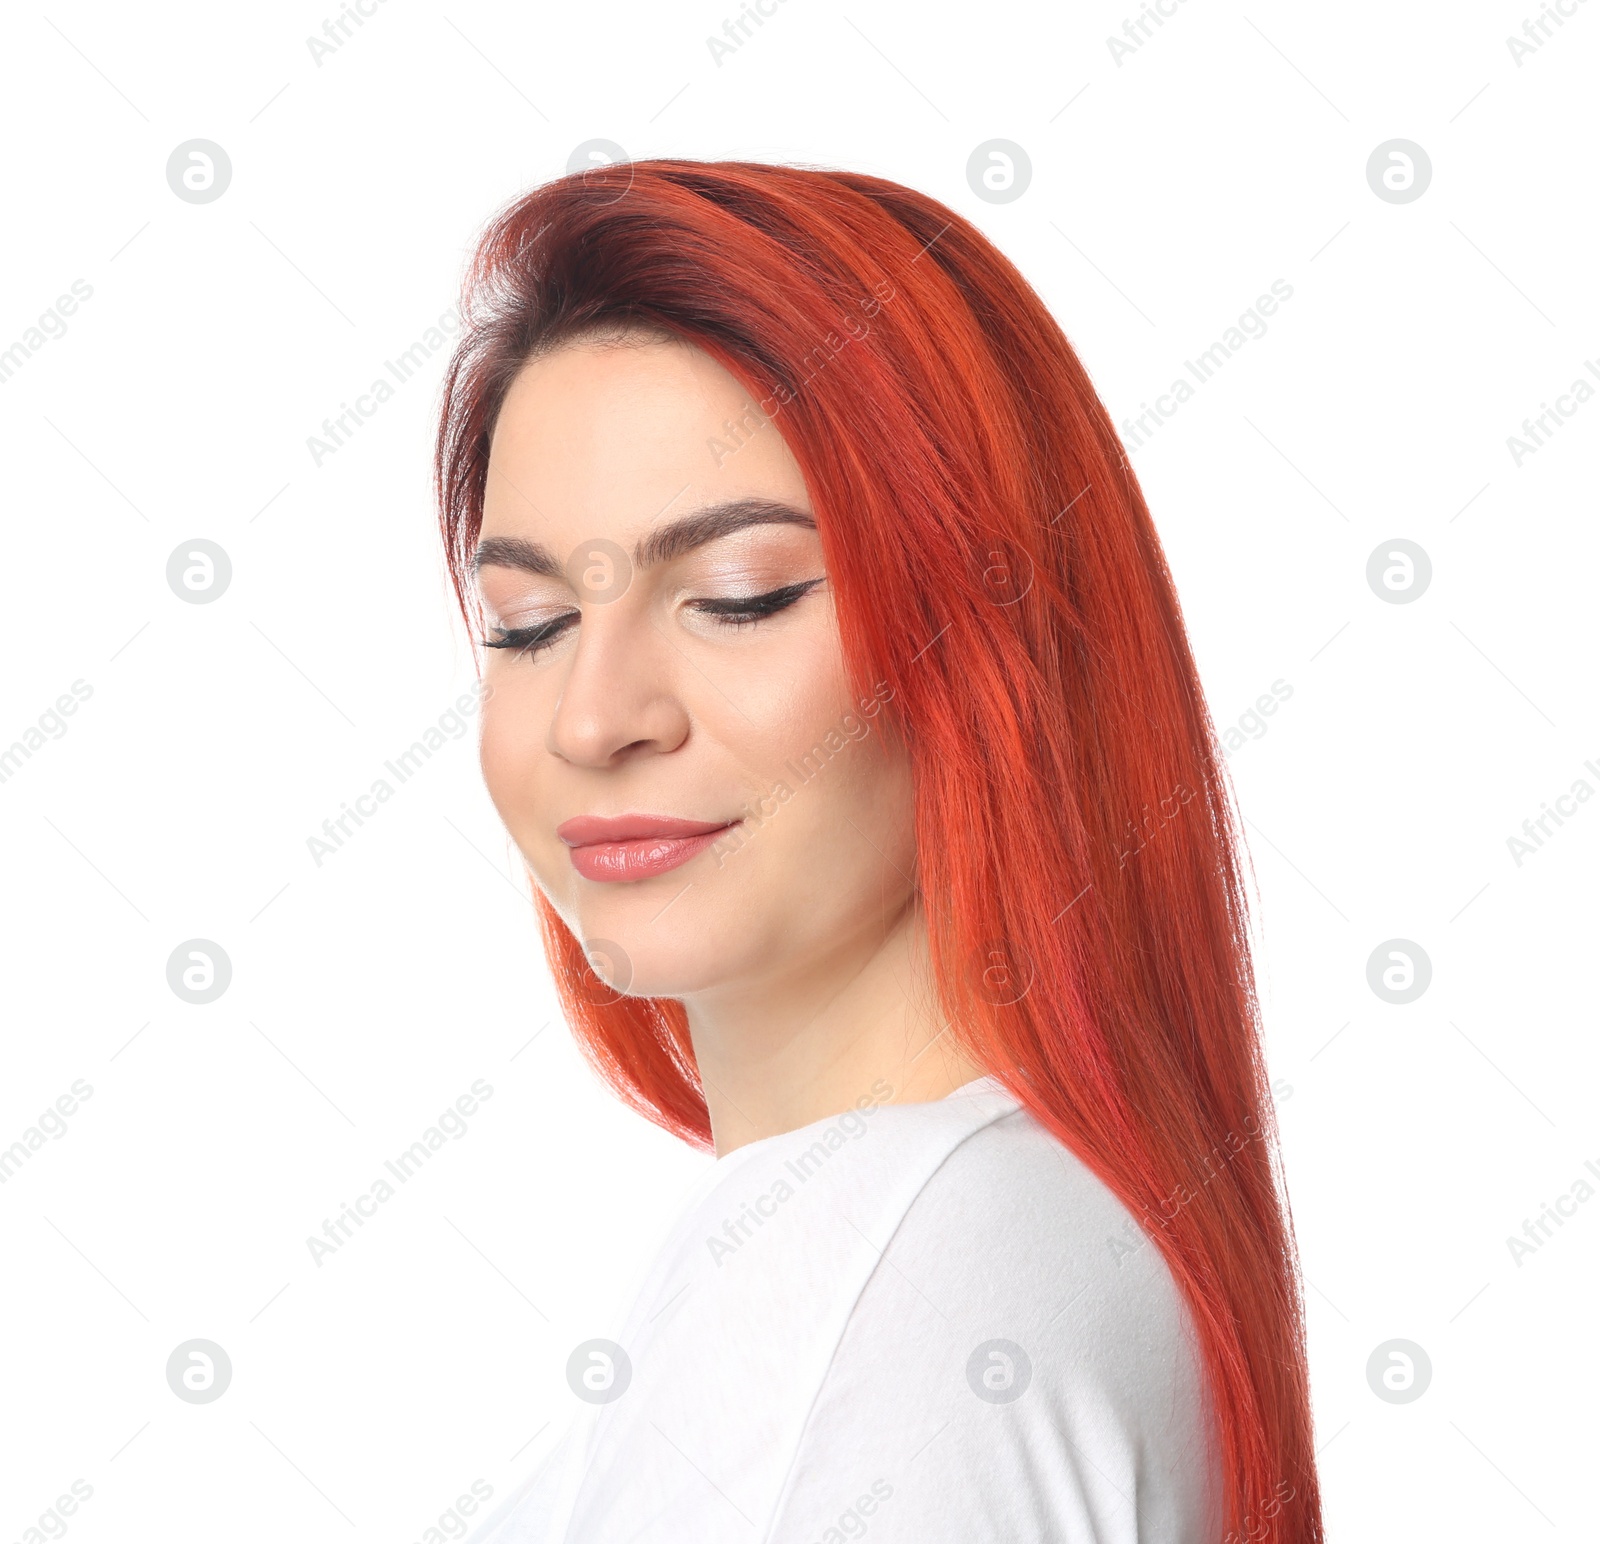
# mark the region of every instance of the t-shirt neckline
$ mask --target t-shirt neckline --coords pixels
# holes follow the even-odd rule
[[[715,1158],[714,1165],[719,1168],[725,1164],[785,1138],[798,1137],[811,1130],[821,1128],[852,1113],[852,1108],[819,1118],[803,1126],[756,1139]],[[902,1105],[887,1103],[873,1108],[900,1108],[934,1107],[963,1096],[971,1096],[981,1092],[1007,1095],[1007,1090],[993,1074],[983,1074],[954,1089],[938,1099],[925,1101],[912,1101]]]

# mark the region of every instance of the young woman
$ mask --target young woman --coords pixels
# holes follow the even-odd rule
[[[1169,1544],[1321,1538],[1298,1284],[1258,1040],[1235,817],[1167,568],[1135,477],[1080,361],[1034,291],[972,225],[926,196],[872,176],[781,166],[660,160],[607,167],[542,186],[494,219],[471,266],[436,451],[443,532],[462,611],[486,648],[482,762],[489,790],[536,883],[546,950],[575,1034],[601,1074],[642,1115],[716,1155],[612,1336],[574,1347],[568,1369],[577,1415],[561,1445],[478,1530],[482,1544],[625,1541],[1160,1541]]]

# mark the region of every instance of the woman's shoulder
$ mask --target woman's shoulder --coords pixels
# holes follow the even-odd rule
[[[1134,1388],[1166,1372],[1176,1379],[1196,1357],[1189,1309],[1160,1249],[1105,1181],[1026,1109],[1017,1107],[974,1130],[931,1172],[907,1210],[855,1312],[869,1317],[894,1295],[887,1283],[897,1275],[917,1281],[936,1320],[973,1334],[1010,1325],[1022,1350],[1033,1339],[1042,1375],[1083,1377],[1091,1368]]]
[[[1017,1310],[1027,1311],[1034,1286],[1071,1283],[1056,1312],[1081,1294],[1127,1314],[1154,1314],[1169,1331],[1182,1332],[1187,1312],[1161,1253],[1127,1207],[1089,1165],[1024,1108],[1016,1107],[968,1135],[928,1177],[902,1223],[896,1254],[922,1254],[929,1270],[955,1287],[967,1279],[984,1283],[989,1304],[1012,1299]]]
[[[842,1487],[853,1494],[831,1525],[844,1537],[868,1515],[880,1541],[980,1537],[1200,1540],[1213,1537],[1217,1491],[1205,1383],[1187,1307],[1163,1258],[1106,1183],[1020,1106],[979,1126],[954,1147],[919,1188],[854,1306],[815,1404],[787,1488],[781,1516],[793,1537],[826,1532],[817,1514]]]

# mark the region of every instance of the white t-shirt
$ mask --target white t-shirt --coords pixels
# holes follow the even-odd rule
[[[837,1544],[864,1538],[875,1544],[1215,1544],[1222,1528],[1214,1440],[1190,1318],[1165,1262],[1112,1192],[989,1077],[932,1103],[871,1105],[738,1148],[713,1163],[657,1257],[616,1340],[596,1348],[571,1429],[543,1463],[486,1518],[467,1544]]]

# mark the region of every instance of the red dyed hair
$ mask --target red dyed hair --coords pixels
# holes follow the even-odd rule
[[[787,166],[666,159],[611,166],[555,180],[508,206],[485,231],[463,288],[463,336],[449,369],[435,455],[440,514],[456,594],[470,625],[478,619],[471,563],[481,521],[491,431],[510,382],[529,358],[597,329],[641,328],[685,338],[724,365],[776,425],[800,466],[814,507],[853,686],[863,697],[884,680],[914,768],[918,874],[937,988],[963,1048],[1103,1179],[1157,1243],[1192,1311],[1213,1401],[1225,1484],[1227,1537],[1320,1540],[1301,1297],[1259,1039],[1237,821],[1168,568],[1139,486],[1108,414],[1063,332],[1024,277],[969,222],[929,197],[870,175]],[[681,1003],[614,995],[591,970],[582,946],[540,893],[544,943],[579,1044],[623,1099],[688,1142],[709,1146],[710,1126]]]

